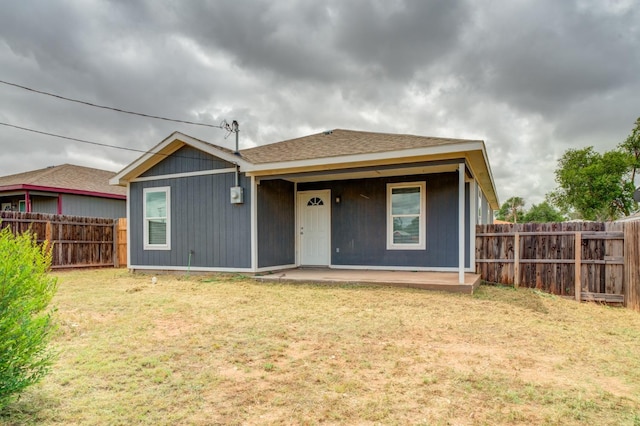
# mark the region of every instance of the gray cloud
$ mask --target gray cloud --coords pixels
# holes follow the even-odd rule
[[[41,2],[26,0],[6,5],[0,15],[0,79],[96,103],[153,114],[217,124],[223,119],[237,119],[241,125],[241,142],[247,146],[273,142],[331,128],[343,128],[452,137],[472,137],[485,139],[500,197],[521,196],[531,203],[538,203],[554,187],[553,174],[557,159],[567,148],[593,145],[600,151],[612,149],[627,136],[640,112],[640,10],[634,1],[535,1],[501,2],[461,0],[449,1],[386,1],[270,2],[257,0],[205,2],[96,0],[84,2]],[[220,130],[157,121],[74,105],[0,84],[0,120],[25,127],[137,149],[148,149],[175,130],[230,147],[234,143]],[[137,154],[54,139],[0,126],[0,141],[5,149],[0,158],[1,175],[67,162],[116,170],[134,159]]]

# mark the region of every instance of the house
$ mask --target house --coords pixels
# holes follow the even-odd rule
[[[304,266],[322,266],[331,268],[458,272],[461,282],[465,271],[475,271],[475,225],[492,222],[493,211],[499,208],[494,182],[483,141],[439,138],[342,130],[338,129],[295,139],[241,150],[236,152],[176,132],[119,172],[110,183],[127,187],[129,240],[128,264],[132,270],[154,270],[232,271],[254,273]]]
[[[115,173],[103,170],[67,164],[22,173],[0,177],[0,207],[2,211],[14,211],[96,217],[118,218],[126,216],[126,188],[116,187],[109,184],[109,179],[113,177]]]

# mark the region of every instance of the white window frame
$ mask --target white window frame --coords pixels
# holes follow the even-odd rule
[[[426,182],[410,182],[388,183],[387,186],[387,250],[424,250],[426,247]],[[394,243],[393,236],[393,218],[396,216],[417,216],[415,215],[392,215],[392,193],[393,189],[402,188],[416,188],[417,186],[420,190],[420,204],[419,223],[419,233],[418,244],[398,243]]]
[[[171,204],[170,189],[169,185],[164,187],[152,187],[143,189],[143,209],[142,213],[143,217],[143,245],[144,250],[171,250],[171,210],[170,208]],[[162,218],[160,217],[146,217],[147,205],[146,207],[147,199],[147,192],[164,192],[166,195],[166,244],[149,244],[148,220]]]

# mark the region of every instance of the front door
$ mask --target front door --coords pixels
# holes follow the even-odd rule
[[[299,244],[300,249],[299,256],[299,264],[305,266],[328,266],[330,263],[330,230],[331,196],[330,190],[323,190],[319,191],[308,191],[298,192],[298,222]]]

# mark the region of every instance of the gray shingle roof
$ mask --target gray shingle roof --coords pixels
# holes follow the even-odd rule
[[[29,185],[53,188],[102,193],[122,196],[126,196],[126,188],[122,187],[113,186],[109,184],[109,179],[116,175],[114,172],[68,164],[49,167],[42,169],[0,177],[0,191],[4,186],[23,185]]]
[[[389,134],[338,129],[266,145],[240,150],[242,158],[253,164],[261,164],[343,156],[396,151],[478,141],[474,140],[441,138],[399,134]]]

